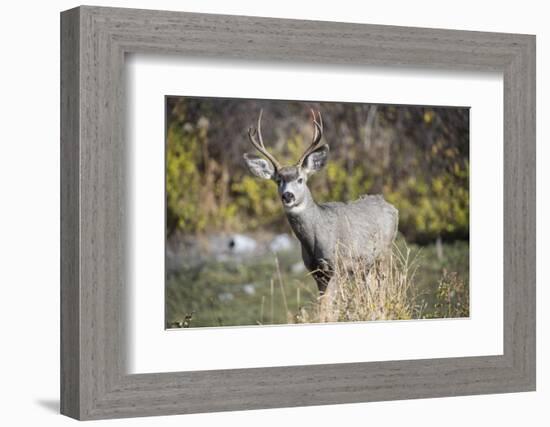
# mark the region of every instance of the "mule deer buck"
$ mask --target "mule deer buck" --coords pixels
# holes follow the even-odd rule
[[[324,167],[328,160],[329,146],[321,142],[323,135],[323,124],[321,114],[312,110],[313,130],[312,142],[294,166],[282,166],[273,155],[268,152],[264,144],[261,131],[262,110],[260,112],[256,128],[250,128],[248,132],[250,142],[264,158],[246,153],[244,158],[251,173],[260,178],[273,180],[277,185],[279,194],[290,225],[301,244],[303,262],[315,279],[321,296],[334,295],[336,285],[330,283],[338,245],[342,244],[356,261],[364,263],[366,270],[390,253],[397,230],[399,212],[380,195],[364,195],[354,201],[345,203],[341,202],[316,203],[306,183],[310,176]]]

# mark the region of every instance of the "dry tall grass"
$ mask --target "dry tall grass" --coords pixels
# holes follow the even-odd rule
[[[413,281],[418,264],[416,256],[411,256],[411,251],[407,248],[401,249],[396,246],[384,262],[379,262],[369,268],[359,259],[352,256],[345,246],[340,245],[336,254],[332,280],[329,289],[325,295],[300,307],[299,311],[294,317],[294,321],[298,323],[338,322],[384,320],[402,320],[414,318],[416,308]]]
[[[297,311],[290,311],[288,302],[295,297],[288,295],[278,261],[275,259],[275,272],[270,283],[270,293],[267,298],[262,298],[260,324],[264,324],[265,305],[270,304],[271,319],[273,319],[273,302],[276,294],[280,292],[288,324],[300,323],[350,322],[357,321],[402,320],[432,318],[457,318],[469,316],[469,293],[467,285],[457,273],[443,269],[433,295],[420,294],[415,278],[417,271],[425,261],[418,250],[413,251],[403,242],[394,245],[391,252],[383,262],[379,262],[369,268],[361,259],[356,257],[342,244],[338,246],[330,284],[325,295],[319,298],[317,289],[302,283],[296,288],[296,300]],[[426,299],[429,295],[435,299],[434,309],[426,312]]]

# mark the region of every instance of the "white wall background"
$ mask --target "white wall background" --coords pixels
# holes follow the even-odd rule
[[[2,48],[0,94],[0,322],[2,326],[0,360],[2,371],[0,378],[1,424],[6,425],[68,425],[72,420],[58,415],[59,349],[59,11],[76,6],[79,2],[58,0],[49,2],[11,2],[3,4],[0,28]],[[550,168],[544,166],[549,160],[549,124],[543,120],[550,115],[548,80],[550,73],[550,29],[544,2],[528,0],[520,2],[485,2],[465,0],[452,2],[395,0],[391,1],[363,2],[349,0],[327,1],[291,1],[263,2],[256,0],[188,0],[126,1],[94,1],[98,5],[233,14],[476,30],[528,33],[537,34],[538,210],[538,392],[526,393],[298,408],[108,421],[110,425],[131,426],[162,425],[257,426],[303,425],[330,426],[341,424],[429,426],[516,425],[544,426],[550,424],[550,371],[547,363],[550,340],[548,306],[550,292],[543,286],[550,278],[543,266],[549,254],[549,228],[543,221],[549,214],[548,187]]]

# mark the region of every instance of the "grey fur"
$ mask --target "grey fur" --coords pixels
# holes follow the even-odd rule
[[[329,284],[336,251],[339,244],[345,253],[365,263],[366,268],[371,267],[375,262],[388,254],[391,248],[397,232],[398,220],[398,213],[397,209],[385,201],[381,195],[365,195],[354,201],[346,203],[338,202],[331,202],[317,205],[308,190],[307,208],[297,212],[287,211],[287,218],[296,236],[300,240],[302,248],[302,258],[307,269],[312,272],[320,292],[324,294]]]
[[[274,173],[274,169],[271,163],[262,158],[258,156],[245,153],[244,156],[249,169],[252,174],[260,178],[267,179],[273,178]]]
[[[334,266],[337,248],[342,250],[341,254],[353,260],[359,260],[368,268],[389,253],[396,235],[398,226],[398,211],[380,195],[364,195],[352,202],[332,202],[320,204],[315,202],[307,185],[307,178],[324,167],[328,159],[328,145],[323,145],[314,151],[305,158],[304,166],[286,166],[269,173],[258,173],[258,160],[247,153],[244,157],[250,172],[261,178],[274,180],[277,184],[284,208],[290,225],[301,244],[304,265],[312,274],[322,295],[328,292]],[[267,167],[269,162],[264,160],[263,167]]]

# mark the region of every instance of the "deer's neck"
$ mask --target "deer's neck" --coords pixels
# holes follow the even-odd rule
[[[306,197],[299,207],[288,211],[286,213],[289,223],[296,236],[300,241],[302,245],[306,247],[310,253],[314,252],[316,237],[316,230],[320,217],[320,209],[309,192],[308,192]]]

